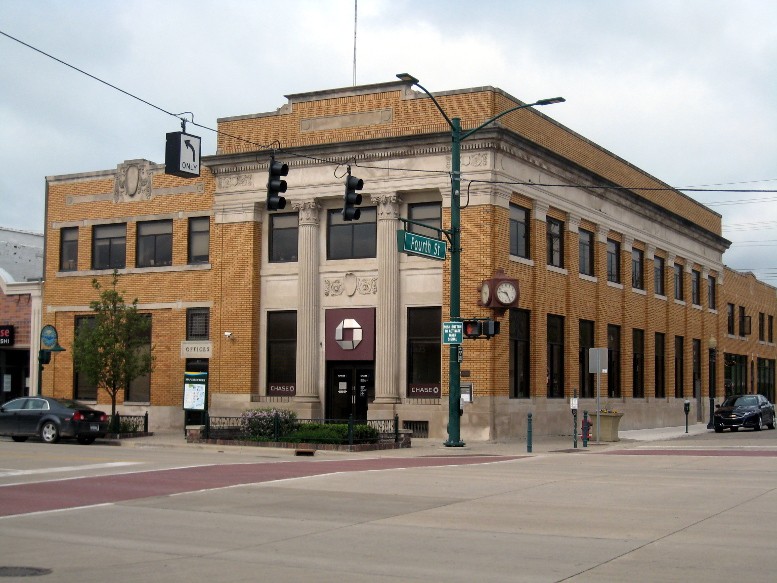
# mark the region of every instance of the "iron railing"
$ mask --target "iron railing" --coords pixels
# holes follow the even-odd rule
[[[379,442],[383,443],[390,442],[398,443],[400,439],[398,414],[393,419],[377,420],[332,419],[287,419],[275,414],[271,429],[265,430],[259,434],[251,427],[250,420],[241,416],[205,416],[205,439],[274,441],[279,442],[312,442],[345,444],[349,445]],[[368,430],[360,429],[368,426]]]
[[[111,433],[123,434],[140,433],[148,433],[149,422],[148,411],[143,415],[124,415],[117,413],[111,419],[109,425],[109,429]]]

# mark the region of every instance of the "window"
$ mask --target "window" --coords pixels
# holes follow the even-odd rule
[[[696,270],[692,270],[691,275],[691,285],[692,283],[691,292],[691,300],[693,305],[701,306],[701,276],[700,272]]]
[[[620,283],[621,279],[620,266],[620,243],[609,238],[607,241],[607,277],[609,282]]]
[[[665,398],[665,337],[663,333],[656,333],[655,336],[655,351],[654,349],[655,363],[654,369],[655,377],[655,398]]]
[[[124,402],[146,403],[150,403],[151,397],[151,373],[147,373],[138,377],[131,381],[125,393]],[[152,338],[151,331],[151,314],[145,314],[149,321],[149,325],[144,333],[144,344],[137,349],[143,353],[150,353],[152,344],[151,343]]]
[[[765,322],[765,313],[759,313],[759,341],[764,342],[766,337]]]
[[[208,263],[209,259],[209,239],[210,217],[191,217],[188,223],[189,230],[188,245],[188,264],[197,264]]]
[[[632,339],[633,357],[632,373],[633,383],[633,398],[644,398],[644,331],[640,329],[633,329]]]
[[[594,321],[580,320],[579,325],[579,367],[580,377],[579,382],[581,398],[595,398],[595,376],[589,369],[589,350],[595,347],[594,342]]]
[[[529,210],[521,207],[510,204],[510,254],[525,258],[529,258],[530,249],[529,244]]]
[[[73,399],[82,400],[96,401],[97,397],[97,385],[92,383],[87,376],[87,375],[78,371],[77,364],[74,363],[74,377],[73,384],[74,390]],[[88,326],[93,328],[97,322],[94,316],[76,316],[74,325],[75,327],[75,334],[78,335],[79,331]]]
[[[547,264],[556,267],[563,268],[563,222],[556,219],[547,218]]]
[[[121,224],[99,225],[94,226],[93,233],[92,268],[96,270],[101,269],[123,269],[126,265],[126,224]]]
[[[525,310],[511,309],[509,313],[510,317],[509,327],[510,341],[510,359],[509,376],[510,398],[530,398],[530,312]]]
[[[675,350],[674,354],[675,368],[675,376],[674,380],[675,388],[675,398],[683,398],[684,362],[684,337],[680,336],[675,336]]]
[[[724,353],[724,380],[725,396],[747,393],[747,363],[748,359],[747,355]]]
[[[282,262],[294,262],[298,260],[298,239],[299,219],[297,213],[277,214],[270,215],[269,252],[269,262],[273,263]]]
[[[78,267],[78,227],[70,227],[68,228],[62,228],[60,232],[60,271],[75,271]]]
[[[592,276],[594,275],[594,235],[592,232],[581,229],[579,231],[579,272],[582,274]]]
[[[621,346],[621,331],[620,326],[612,325],[608,325],[608,398],[619,398],[621,395],[621,370],[620,366]]]
[[[693,391],[693,395],[696,399],[701,397],[701,339],[692,339],[692,369]]]
[[[675,263],[674,266],[674,296],[675,300],[684,301],[683,276],[683,265]]]
[[[774,341],[773,331],[774,327],[773,325],[774,323],[774,317],[771,315],[769,315],[768,318],[767,335],[767,339],[769,343],[773,343]]]
[[[168,220],[141,222],[137,223],[137,246],[136,263],[137,267],[167,266],[172,265],[172,221]]]
[[[556,315],[547,315],[547,339],[548,343],[547,350],[548,369],[547,372],[547,394],[548,398],[564,398],[564,317]]]
[[[407,397],[427,396],[432,397],[440,397],[441,367],[442,346],[440,333],[442,318],[442,311],[440,307],[421,307],[417,308],[408,308],[407,317],[407,372],[408,376]],[[432,389],[435,391],[423,393]]]
[[[442,229],[441,203],[437,202],[432,202],[428,203],[408,204],[408,219],[421,222],[437,229]],[[437,239],[441,239],[441,232],[421,226],[407,223],[407,227],[409,231],[424,236]]]
[[[717,284],[715,276],[708,276],[708,309],[713,310],[717,308],[716,303],[716,286]]]
[[[643,274],[644,264],[644,252],[638,249],[632,249],[632,288],[643,290],[644,288],[644,278]]]
[[[769,401],[774,402],[775,396],[775,359],[769,359],[757,358],[758,378],[758,392],[766,396]]]
[[[746,317],[746,310],[744,306],[739,306],[739,316],[738,320],[739,336],[744,337],[750,333],[748,322],[749,318]]]
[[[297,311],[276,311],[267,313],[267,396],[287,396],[296,394],[296,360],[297,338]]]
[[[186,312],[186,341],[202,341],[209,340],[209,308],[188,308]]]
[[[656,295],[665,296],[665,289],[664,285],[665,277],[665,261],[662,257],[654,256],[654,292]]]
[[[735,335],[735,306],[730,303],[727,306],[727,333],[731,335]]]
[[[360,221],[343,221],[341,209],[330,210],[328,214],[328,225],[327,258],[333,260],[370,258],[376,257],[376,243],[377,235],[376,212],[375,206],[361,209]]]

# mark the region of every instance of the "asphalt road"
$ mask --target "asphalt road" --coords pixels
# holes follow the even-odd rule
[[[427,444],[409,451],[353,454],[325,454],[306,459],[274,450],[176,447],[157,442],[146,447],[82,446],[71,444],[14,443],[0,438],[0,576],[38,572],[39,579],[62,582],[278,581],[477,582],[490,581],[775,581],[777,572],[777,431],[693,435],[668,441],[626,442],[573,451],[565,442],[538,443],[530,456],[517,444],[472,444],[460,449]]]

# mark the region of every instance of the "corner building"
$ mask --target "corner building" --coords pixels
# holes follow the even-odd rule
[[[143,160],[125,161],[116,170],[48,178],[43,322],[57,325],[62,346],[69,347],[76,327],[89,315],[92,278],[107,282],[114,267],[121,272],[120,287],[151,317],[156,370],[123,394],[122,412],[150,412],[152,430],[183,426],[183,372],[208,371],[208,405],[211,415],[231,415],[252,407],[276,406],[296,410],[301,418],[394,418],[419,436],[446,437],[449,347],[442,345],[441,324],[449,319],[450,262],[398,253],[397,230],[404,229],[435,238],[439,233],[401,218],[444,229],[450,227],[450,129],[429,98],[399,81],[286,96],[289,102],[274,112],[219,119],[218,153],[204,158],[201,178],[188,180],[165,175],[163,166]],[[557,434],[571,431],[570,396],[580,396],[580,408],[595,411],[597,383],[588,366],[588,348],[608,347],[607,373],[600,376],[601,403],[625,413],[621,428],[682,425],[684,400],[692,401],[692,420],[708,418],[710,392],[718,400],[728,392],[762,392],[774,400],[774,288],[724,267],[721,216],[532,108],[505,116],[462,142],[462,193],[461,317],[496,318],[502,331],[490,340],[464,340],[460,381],[472,400],[463,405],[462,439],[497,439],[526,434],[527,413],[532,412],[535,434]],[[434,94],[444,110],[467,130],[522,102],[496,88],[483,87]],[[76,375],[69,351],[56,355],[43,378],[44,393],[102,403],[108,400]],[[289,165],[285,209],[266,209],[266,184],[272,146],[276,159]],[[346,223],[340,213],[347,170],[364,181],[360,220]],[[519,296],[503,306],[482,287],[506,279],[518,284]]]

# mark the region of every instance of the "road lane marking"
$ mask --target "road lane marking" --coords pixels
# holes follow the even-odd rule
[[[34,475],[41,474],[70,472],[84,470],[105,469],[142,464],[144,462],[109,462],[111,463],[92,464],[73,466],[33,469],[29,470],[9,469],[6,468],[0,469],[0,477],[12,477]]]

